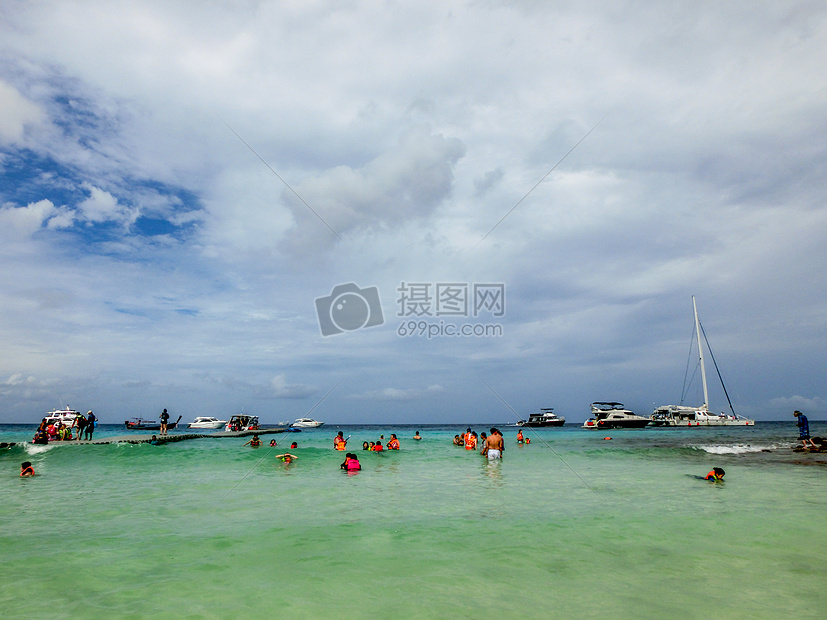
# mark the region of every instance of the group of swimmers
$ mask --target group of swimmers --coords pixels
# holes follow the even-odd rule
[[[481,447],[480,453],[490,459],[495,459],[502,458],[502,454],[505,448],[504,438],[501,431],[495,427],[490,428],[490,436],[483,432],[479,435],[469,427],[462,435],[455,435],[453,443],[458,446],[463,446],[467,450],[476,450],[479,444]],[[518,439],[518,443],[523,443],[522,431]]]
[[[400,444],[398,439],[395,434],[392,434],[383,448],[382,442],[384,439],[384,435],[381,435],[379,440],[375,442],[373,441],[363,441],[362,451],[368,451],[381,452],[385,450],[400,450]]]

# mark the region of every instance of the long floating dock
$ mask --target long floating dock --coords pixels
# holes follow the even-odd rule
[[[48,445],[101,445],[117,443],[129,443],[133,444],[150,443],[154,435],[157,443],[167,443],[206,438],[235,438],[282,433],[287,431],[286,427],[281,428],[267,428],[254,431],[250,430],[240,431],[225,431],[210,433],[174,433],[165,435],[138,433],[88,440],[49,441]]]

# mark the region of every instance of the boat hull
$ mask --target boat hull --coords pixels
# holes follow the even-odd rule
[[[565,425],[565,419],[561,417],[561,419],[549,421],[537,422],[524,422],[518,426],[531,428],[546,427],[559,427]]]

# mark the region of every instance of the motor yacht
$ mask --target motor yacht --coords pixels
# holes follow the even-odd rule
[[[299,428],[316,428],[322,426],[324,422],[315,420],[311,418],[299,418],[292,423],[290,427]]]
[[[600,401],[592,403],[591,408],[592,417],[584,423],[583,428],[592,429],[613,429],[642,428],[646,426],[651,422],[650,418],[640,416],[625,408],[623,404],[618,402],[603,402]]]

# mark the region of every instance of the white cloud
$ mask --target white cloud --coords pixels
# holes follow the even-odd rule
[[[44,113],[38,105],[24,97],[15,87],[0,79],[0,145],[18,143],[22,141],[26,125],[38,123],[44,119]]]

